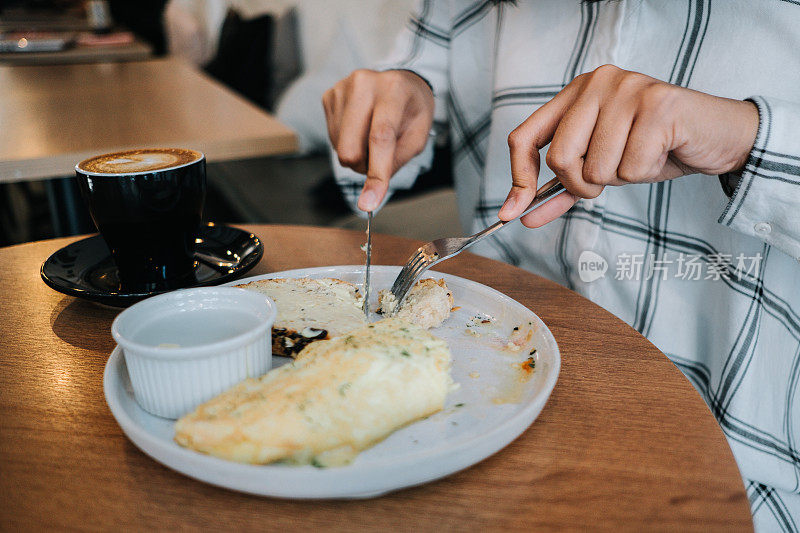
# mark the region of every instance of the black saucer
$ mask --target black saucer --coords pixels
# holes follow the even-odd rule
[[[191,274],[165,288],[130,292],[122,290],[118,280],[117,269],[111,258],[110,251],[101,236],[97,235],[70,244],[51,255],[41,266],[41,277],[48,286],[62,293],[117,307],[124,307],[150,296],[176,289],[221,284],[235,279],[254,267],[263,256],[263,244],[255,235],[232,227],[210,223],[201,227],[197,242],[195,269]],[[223,265],[215,264],[214,258],[218,258]]]

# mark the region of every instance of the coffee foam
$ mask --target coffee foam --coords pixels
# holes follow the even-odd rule
[[[78,163],[77,168],[82,171],[101,174],[126,174],[159,171],[181,166],[200,160],[204,156],[199,152],[188,149],[170,148],[143,149],[123,151],[95,156]]]

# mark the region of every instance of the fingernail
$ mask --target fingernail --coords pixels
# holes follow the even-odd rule
[[[365,211],[374,211],[377,206],[377,198],[375,194],[371,189],[366,191],[362,192],[358,203],[360,208]]]
[[[502,207],[499,214],[502,213],[506,213],[511,211],[515,208],[516,204],[517,203],[515,198],[513,197],[509,197],[504,203]]]

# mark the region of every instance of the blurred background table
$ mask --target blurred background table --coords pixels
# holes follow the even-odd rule
[[[153,461],[126,439],[105,404],[102,381],[104,365],[114,346],[109,327],[118,310],[67,297],[50,289],[39,278],[39,266],[53,252],[76,238],[37,242],[0,249],[0,318],[0,495],[0,530],[39,529],[186,529],[382,531],[571,530],[654,530],[752,531],[748,501],[739,472],[722,431],[697,392],[672,363],[639,333],[606,311],[561,286],[517,268],[466,253],[439,265],[439,270],[478,281],[503,292],[536,312],[552,331],[561,349],[562,367],[558,382],[540,417],[513,443],[487,460],[445,479],[373,499],[350,501],[292,501],[256,497],[224,490],[184,477]],[[298,226],[245,226],[263,240],[266,255],[250,275],[289,269],[363,262],[363,232]],[[420,242],[378,234],[374,239],[374,264],[401,264]]]
[[[75,164],[90,156],[125,149],[145,147],[186,147],[202,151],[209,162],[291,153],[296,150],[296,139],[293,132],[268,113],[193,67],[177,59],[161,59],[147,61],[35,66],[0,66],[0,156],[0,183],[63,177],[46,182],[51,216],[55,235],[69,235],[93,229],[72,178]]]
[[[15,181],[71,175],[77,162],[92,155],[131,148],[165,146],[194,148],[205,153],[209,161],[291,153],[297,148],[294,133],[270,115],[197,70],[175,58],[138,62],[35,66],[0,66],[0,139],[0,181]]]
[[[0,65],[40,65],[92,63],[101,62],[140,61],[150,58],[153,52],[152,46],[136,38],[132,43],[121,45],[98,45],[90,46],[76,45],[63,50],[47,52],[10,52],[0,53]]]

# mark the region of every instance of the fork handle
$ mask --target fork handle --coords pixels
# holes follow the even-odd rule
[[[562,193],[566,190],[558,178],[554,178],[541,188],[527,208],[519,215],[513,219],[506,221],[499,221],[472,236],[469,240],[467,246],[472,244],[477,241],[482,239],[508,224],[515,221],[531,212],[556,196]]]

